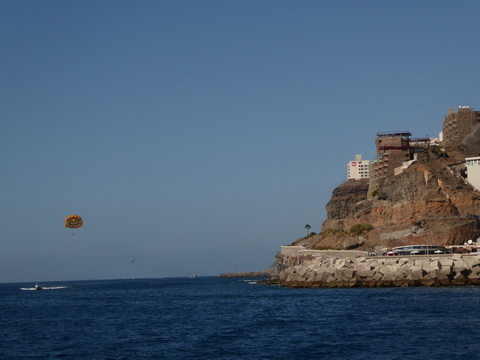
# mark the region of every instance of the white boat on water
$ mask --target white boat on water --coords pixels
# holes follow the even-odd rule
[[[34,288],[36,290],[43,290],[42,286],[41,285],[37,283]]]
[[[190,278],[197,278],[198,277],[197,274],[195,274],[195,273],[191,275]]]

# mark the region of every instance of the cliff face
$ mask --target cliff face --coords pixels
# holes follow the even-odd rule
[[[477,215],[480,215],[480,194],[466,183],[459,170],[463,167],[459,165],[464,159],[464,155],[456,153],[448,154],[431,147],[419,154],[416,162],[403,172],[383,182],[374,190],[368,188],[368,183],[364,180],[351,180],[334,189],[331,199],[327,205],[327,219],[322,225],[321,234],[307,239],[301,239],[296,243],[309,245],[314,248],[332,248],[336,249],[347,248],[372,249],[376,246],[389,247],[413,244],[431,244],[444,245],[461,244],[470,239],[476,240],[480,235],[480,229]],[[374,229],[359,234],[350,232],[352,226],[369,223]]]

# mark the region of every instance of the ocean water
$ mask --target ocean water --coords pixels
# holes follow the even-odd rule
[[[0,284],[0,359],[356,359],[480,359],[480,287],[336,289],[290,289],[256,284],[250,280],[200,277],[195,279],[181,278],[54,282],[41,284],[48,289],[41,291],[29,291],[34,284]]]

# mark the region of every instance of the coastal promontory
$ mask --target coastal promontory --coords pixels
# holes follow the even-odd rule
[[[433,258],[395,261],[396,265],[385,261],[364,265],[377,255],[386,255],[386,251],[395,247],[415,244],[449,246],[476,243],[480,238],[480,195],[479,191],[480,175],[475,166],[480,166],[480,113],[468,107],[459,107],[457,112],[450,109],[444,121],[440,138],[413,138],[409,132],[378,133],[375,140],[376,158],[369,163],[369,176],[347,180],[334,189],[330,200],[326,205],[327,217],[321,225],[318,233],[314,232],[292,242],[291,247],[311,251],[305,259],[307,253],[289,252],[280,252],[277,257],[278,280],[283,283],[294,281],[296,286],[306,279],[293,267],[308,262],[308,270],[299,270],[304,273],[309,271],[315,274],[310,282],[326,287],[327,279],[332,283],[331,272],[323,270],[330,267],[340,271],[345,270],[351,284],[359,284],[351,279],[359,278],[358,266],[366,272],[387,266],[392,277],[385,280],[383,284],[402,279],[405,274],[415,273],[414,278],[408,277],[409,281],[397,281],[401,285],[450,284],[463,284],[469,275],[473,279],[471,269],[478,266],[478,258],[461,261],[457,258],[458,270],[450,257],[455,255],[441,254],[446,258],[429,261]],[[393,267],[403,268],[404,272],[400,275]],[[357,255],[344,255],[353,250],[358,251]],[[466,274],[464,264],[471,271]],[[438,274],[444,281],[436,281]],[[344,263],[339,267],[338,258]],[[468,251],[477,251],[472,246]],[[477,284],[475,280],[465,282]],[[338,251],[345,251],[341,256]],[[463,274],[460,280],[459,273]]]

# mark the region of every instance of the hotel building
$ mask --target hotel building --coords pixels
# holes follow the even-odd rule
[[[361,154],[357,154],[355,160],[356,161],[350,161],[347,166],[347,179],[353,179],[357,180],[362,179],[369,178],[369,171],[370,161],[368,160],[362,160],[362,156]]]

